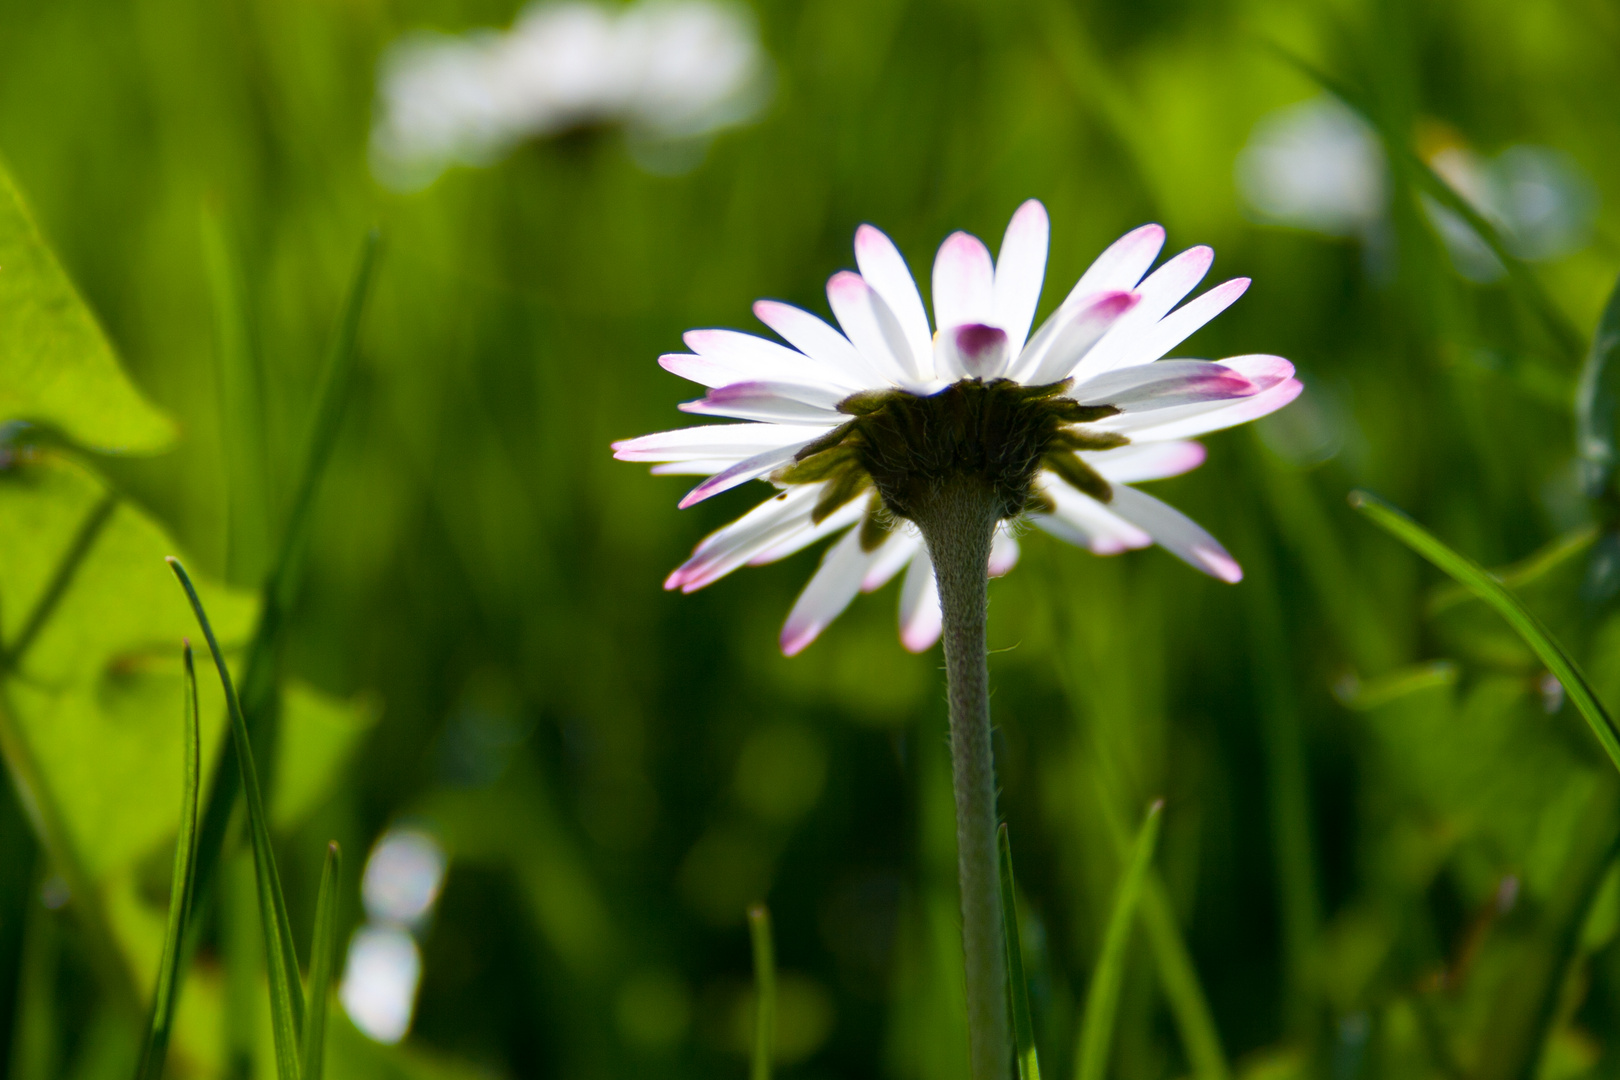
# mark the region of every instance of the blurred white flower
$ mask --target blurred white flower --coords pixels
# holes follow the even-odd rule
[[[422,831],[411,829],[394,829],[385,834],[372,851],[365,869],[362,884],[363,903],[370,918],[375,921],[413,926],[424,918],[436,900],[442,885],[446,863],[444,851],[433,837]]]
[[[1250,208],[1262,219],[1337,236],[1361,236],[1382,221],[1386,213],[1389,189],[1384,152],[1377,136],[1360,117],[1336,99],[1324,97],[1292,105],[1261,118],[1236,164],[1238,190]]]
[[[563,0],[532,5],[506,33],[485,30],[457,36],[419,32],[397,43],[386,53],[380,67],[377,113],[371,139],[372,170],[385,183],[404,190],[426,186],[451,164],[489,165],[520,141],[590,124],[620,124],[638,138],[669,141],[697,139],[755,116],[766,101],[770,66],[747,10],[718,0],[643,0],[628,6]]]
[[[369,919],[351,937],[339,997],[355,1026],[374,1040],[388,1044],[399,1042],[409,1029],[422,972],[421,954],[412,931],[424,925],[442,889],[447,859],[436,838],[419,829],[392,828],[374,844],[362,878],[362,899]]]
[[[409,1029],[421,975],[421,960],[417,945],[409,932],[398,927],[366,925],[357,930],[351,940],[339,995],[346,1012],[357,1028],[375,1041],[390,1044],[399,1042]]]
[[[1386,234],[1390,184],[1387,162],[1378,135],[1354,112],[1334,98],[1322,97],[1286,107],[1261,118],[1236,163],[1236,185],[1245,204],[1259,219],[1336,236],[1354,236],[1375,247]],[[1584,246],[1597,209],[1592,184],[1566,156],[1543,146],[1513,145],[1495,158],[1485,158],[1448,137],[1425,156],[1437,173],[1501,232],[1511,252],[1533,262],[1558,257]],[[1496,257],[1460,216],[1425,195],[1421,203],[1461,275],[1481,283],[1499,278],[1504,271]]]

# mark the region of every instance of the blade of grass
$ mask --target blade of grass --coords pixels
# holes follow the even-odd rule
[[[1528,265],[1509,250],[1499,231],[1411,148],[1404,133],[1393,129],[1368,95],[1347,82],[1325,72],[1280,44],[1271,43],[1272,51],[1357,113],[1380,134],[1392,165],[1415,180],[1418,188],[1464,221],[1501,263],[1521,298],[1539,318],[1550,335],[1572,361],[1585,352],[1581,335],[1553,302]]]
[[[200,779],[200,744],[197,687],[192,647],[188,640],[183,645],[184,688],[183,697],[184,742],[182,803],[172,871],[168,918],[146,1040],[136,1073],[137,1080],[161,1080],[182,977],[180,962],[191,907]]]
[[[265,544],[271,533],[268,520],[272,502],[268,492],[264,373],[248,324],[247,300],[240,267],[219,210],[206,204],[200,217],[201,241],[214,308],[220,416],[227,481],[227,576],[236,581],[257,581],[264,572]]]
[[[290,511],[271,571],[263,586],[261,615],[246,654],[240,700],[249,734],[268,753],[275,736],[276,682],[275,670],[283,625],[298,584],[303,544],[314,497],[331,455],[345,407],[356,361],[355,345],[364,304],[373,277],[378,245],[377,233],[367,234],[347,295],[306,442]],[[234,764],[234,746],[228,743],[213,770],[199,838],[196,889],[200,898],[211,890],[238,790],[240,771]]]
[[[776,1002],[776,974],[773,942],[769,912],[764,904],[754,904],[748,911],[755,975],[755,1027],[751,1074],[751,1080],[770,1080],[775,1036]]]
[[[341,868],[341,853],[338,843],[329,842],[317,899],[316,916],[311,948],[309,991],[305,1017],[302,1080],[321,1080],[324,1069],[324,1044],[330,983],[335,957],[338,882]]]
[[[1358,491],[1351,493],[1349,504],[1472,592],[1500,613],[1559,681],[1616,767],[1620,770],[1620,732],[1577,665],[1536,616],[1527,609],[1497,579],[1470,560],[1453,551],[1397,508],[1366,492]]]
[[[1577,450],[1583,466],[1584,479],[1589,495],[1612,494],[1611,482],[1620,451],[1617,446],[1620,424],[1620,279],[1617,280],[1599,322],[1581,372],[1576,398]]]
[[[1115,1015],[1125,972],[1126,951],[1138,901],[1156,846],[1163,804],[1159,799],[1150,806],[1135,841],[1133,853],[1117,888],[1101,951],[1094,970],[1082,1017],[1076,1056],[1076,1080],[1103,1080],[1111,1047]]]
[[[166,559],[185,592],[210,650],[224,690],[239,770],[246,797],[246,814],[253,851],[271,997],[272,1025],[279,1080],[300,1080],[299,1052],[304,1022],[304,1003],[295,949],[270,839],[267,816],[243,712],[229,670],[205,611],[187,572],[176,558]]]
[[[1018,920],[1010,841],[1007,825],[1003,822],[998,831],[1004,936],[1006,949],[1011,999],[1011,1012],[1020,1080],[1039,1080],[1040,1072],[1034,1037]]]

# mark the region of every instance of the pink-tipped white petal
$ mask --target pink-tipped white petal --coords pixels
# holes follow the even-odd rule
[[[826,425],[795,425],[764,423],[740,423],[707,425],[651,434],[613,443],[614,456],[619,460],[649,462],[671,462],[729,458],[733,461],[796,444],[802,445],[819,437],[827,431]]]
[[[1245,293],[1250,284],[1250,278],[1236,278],[1218,285],[1160,319],[1155,325],[1136,336],[1128,348],[1121,349],[1115,366],[1121,367],[1138,364],[1147,364],[1160,359],[1229,307]]]
[[[1192,360],[1172,360],[1121,368],[1099,375],[1071,388],[1067,396],[1084,405],[1111,405],[1125,412],[1159,410],[1209,402],[1222,402],[1255,395],[1267,387],[1220,363]]]
[[[990,577],[1000,577],[1011,571],[1018,561],[1020,554],[1020,546],[1009,530],[1006,523],[1002,523],[993,535],[992,546],[989,558],[988,571]]]
[[[1136,293],[1115,291],[1094,295],[1074,305],[1061,308],[1051,316],[1025,348],[1010,375],[1028,385],[1044,385],[1065,379],[1108,332],[1140,303]]]
[[[847,396],[841,389],[802,383],[753,381],[728,384],[714,389],[702,399],[678,405],[682,412],[774,423],[820,423],[831,427],[848,419],[837,411],[837,404]]]
[[[1173,477],[1195,469],[1205,461],[1207,452],[1202,444],[1192,441],[1136,443],[1113,450],[1081,453],[1082,458],[1105,479],[1113,483],[1134,483]]]
[[[930,649],[939,638],[942,627],[942,615],[934,569],[925,545],[919,545],[918,551],[910,564],[902,587],[899,611],[900,635],[903,646],[912,653],[921,653]]]
[[[803,650],[845,609],[857,594],[873,556],[861,549],[859,529],[851,529],[828,549],[818,569],[802,592],[790,613],[781,633],[780,644],[784,655],[793,656]]]
[[[814,314],[783,302],[760,300],[752,308],[758,318],[798,350],[858,386],[872,386],[879,377],[872,366],[839,331]]]
[[[1049,240],[1049,221],[1045,208],[1038,200],[1030,199],[1020,206],[1011,220],[1004,236],[994,270],[994,310],[992,322],[1007,333],[1009,356],[1017,357],[1027,339],[1042,290]]]
[[[865,504],[858,500],[839,508],[819,523],[813,522],[807,514],[795,530],[783,534],[768,547],[751,556],[747,561],[750,566],[766,565],[792,555],[816,542],[859,522],[865,513]],[[824,485],[816,485],[817,493],[824,489]]]
[[[857,230],[855,242],[856,261],[862,277],[883,300],[896,319],[913,355],[923,359],[929,354],[931,337],[924,306],[914,279],[902,255],[887,235],[870,225],[862,225]]]
[[[943,330],[935,336],[935,359],[936,369],[942,378],[953,381],[964,377],[990,380],[1001,376],[1006,369],[1009,356],[1009,345],[1006,333],[999,328],[982,324],[969,324]]]
[[[843,270],[830,279],[827,288],[828,302],[849,339],[881,377],[895,384],[904,384],[920,378],[918,363],[896,318],[883,300],[860,275]]]
[[[1150,546],[1154,539],[1149,533],[1122,518],[1094,499],[1076,490],[1061,480],[1038,474],[1036,483],[1053,505],[1053,511],[1030,514],[1030,519],[1037,527],[1069,543],[1086,548],[1098,555],[1110,555]]]
[[[1138,526],[1151,535],[1156,543],[1193,566],[1226,583],[1236,583],[1242,579],[1242,568],[1210,534],[1190,518],[1164,502],[1126,485],[1115,485],[1109,508],[1123,518]]]
[[[688,348],[711,364],[738,373],[730,382],[757,380],[792,382],[824,382],[859,390],[863,384],[822,364],[809,356],[762,337],[726,329],[704,329],[685,332],[683,339]]]
[[[967,324],[989,324],[995,317],[994,271],[990,253],[981,241],[967,233],[958,231],[947,237],[937,254],[933,270],[933,295],[936,323],[941,331]]]
[[[1269,356],[1233,357],[1220,362],[1264,389],[1251,395],[1228,401],[1213,401],[1150,411],[1121,413],[1098,422],[1092,427],[1125,434],[1135,442],[1175,440],[1190,438],[1231,427],[1268,414],[1290,403],[1304,388],[1292,374],[1292,365],[1282,358]]]
[[[691,557],[666,578],[664,588],[691,592],[724,576],[756,556],[810,525],[810,518],[821,491],[821,485],[804,485],[781,493],[765,501],[740,518],[705,537],[696,547]]]
[[[752,480],[760,478],[791,462],[802,445],[790,445],[786,447],[760,453],[737,463],[715,474],[689,491],[679,502],[679,508],[684,509],[713,496]]]
[[[687,461],[671,462],[652,465],[649,470],[650,474],[655,476],[674,475],[707,476],[720,472],[735,465],[735,461],[727,459],[697,459]]]
[[[1116,241],[1099,256],[1082,276],[1064,301],[1065,305],[1099,292],[1133,290],[1161,251],[1165,238],[1165,230],[1157,224],[1148,224],[1131,231]]]
[[[1138,344],[1206,275],[1213,261],[1214,251],[1206,246],[1196,246],[1180,253],[1153,272],[1135,289],[1141,300],[1129,314],[1119,320],[1102,341],[1081,361],[1076,370],[1077,376],[1086,377],[1124,366],[1136,352]]]
[[[875,553],[876,557],[862,581],[861,588],[862,592],[873,592],[887,583],[912,560],[922,543],[920,534],[907,523],[900,523],[895,527]]]

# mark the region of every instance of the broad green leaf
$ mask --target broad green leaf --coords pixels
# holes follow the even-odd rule
[[[776,1000],[776,970],[769,910],[762,904],[754,904],[748,912],[755,978],[755,1017],[751,1072],[751,1080],[770,1080],[775,1040]]]
[[[1360,490],[1351,494],[1351,505],[1470,590],[1500,613],[1541,659],[1561,684],[1616,767],[1620,769],[1620,731],[1571,657],[1529,610],[1495,578],[1476,564],[1451,550],[1398,509]]]
[[[273,1035],[280,1080],[299,1080],[305,1008],[297,958],[269,832],[269,822],[242,709],[227,664],[198,593],[180,562],[171,557],[168,562],[184,591],[212,655],[226,701],[235,753],[245,799],[248,830],[251,838],[272,1003]]]
[[[1015,886],[1008,828],[1004,822],[998,829],[998,840],[1004,936],[1010,991],[1011,1014],[1020,1080],[1039,1080],[1040,1073],[1031,1018],[1027,980],[1024,969],[1023,950],[1019,929]]]
[[[183,675],[174,647],[194,629],[183,598],[176,595],[161,560],[176,550],[174,542],[136,506],[116,499],[98,478],[66,458],[46,452],[0,475],[0,639],[7,647],[1,682],[19,753],[31,762],[7,761],[31,773],[32,795],[47,815],[59,817],[60,842],[92,883],[133,862],[173,835],[181,795],[183,734],[173,723],[173,702],[181,695]],[[219,631],[226,642],[241,642],[252,622],[252,597],[203,583],[199,586],[218,616]],[[217,748],[222,732],[222,698],[204,690],[200,726],[204,760]]]
[[[1617,280],[1600,320],[1582,369],[1576,397],[1576,444],[1588,493],[1595,497],[1608,491],[1620,452],[1617,442],[1620,437],[1620,280]]]
[[[312,936],[308,1004],[305,1022],[301,1080],[321,1080],[325,1066],[326,1032],[330,985],[335,959],[337,923],[337,895],[341,866],[341,854],[337,842],[330,842],[328,847],[316,903],[316,919]]]
[[[123,371],[105,335],[46,244],[9,173],[0,166],[0,421],[25,420],[55,429],[83,446],[110,452],[150,452],[164,449],[174,439],[173,423],[146,402]]]
[[[1114,1022],[1125,972],[1126,952],[1139,898],[1153,857],[1161,821],[1163,801],[1156,801],[1150,807],[1136,838],[1130,860],[1115,891],[1114,902],[1090,984],[1081,1021],[1076,1057],[1076,1080],[1102,1080],[1106,1072],[1113,1036]]]
[[[136,1076],[137,1080],[161,1080],[177,1004],[183,943],[190,914],[200,778],[199,707],[192,649],[188,641],[183,648],[184,687],[183,699],[184,753],[184,783],[172,872],[168,917],[160,965],[150,1009],[151,1019]]]

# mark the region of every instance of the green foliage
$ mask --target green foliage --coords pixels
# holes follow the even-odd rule
[[[1142,889],[1153,858],[1161,825],[1162,801],[1156,801],[1150,807],[1136,838],[1130,859],[1119,881],[1096,965],[1089,985],[1079,1031],[1079,1042],[1076,1054],[1076,1080],[1101,1080],[1107,1071],[1121,986],[1124,978],[1126,955]]]
[[[1004,930],[1007,958],[1012,1025],[1020,1080],[1039,1080],[1040,1072],[1029,1001],[1028,981],[1025,972],[1023,948],[1018,922],[1017,904],[1009,835],[1004,822],[998,831],[998,844]]]
[[[123,372],[103,332],[47,246],[8,171],[0,167],[0,421],[22,420],[49,426],[82,445],[112,452],[149,452],[166,448],[174,438],[173,425],[145,401]]]
[[[754,965],[754,1026],[751,1074],[752,1080],[770,1080],[772,1057],[775,1053],[777,1000],[776,967],[769,912],[763,904],[756,904],[749,908],[748,918]]]

